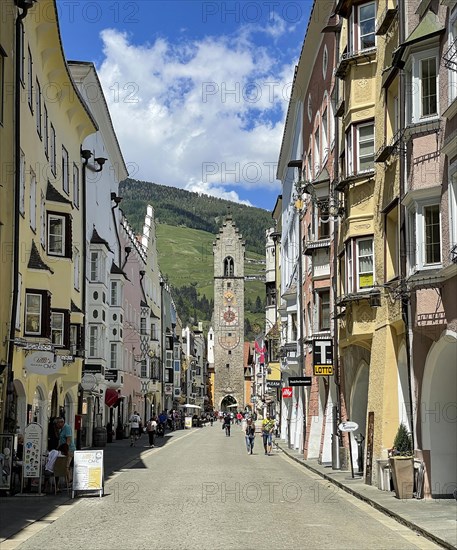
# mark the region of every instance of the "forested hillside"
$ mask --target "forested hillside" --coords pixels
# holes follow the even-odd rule
[[[176,188],[127,178],[120,186],[120,194],[123,198],[121,207],[133,227],[138,231],[142,230],[147,203],[153,204],[157,223],[187,227],[204,231],[216,236],[229,207],[234,221],[239,229],[246,243],[246,250],[256,252],[263,256],[265,252],[265,230],[272,226],[273,221],[270,212],[262,209],[250,207],[229,201]]]
[[[245,263],[245,275],[250,279],[245,282],[245,340],[251,340],[255,337],[252,326],[262,325],[265,303],[265,266],[262,262],[265,258],[265,229],[272,226],[271,214],[261,209],[244,206],[233,202],[157,184],[128,179],[120,184],[120,194],[123,198],[121,208],[132,226],[139,234],[142,230],[147,203],[154,207],[157,226],[156,230],[159,265],[162,274],[169,283],[181,319],[184,324],[194,325],[202,321],[206,330],[209,326],[213,312],[214,296],[212,244],[227,213],[229,208],[234,221],[246,243],[246,258],[254,261]]]

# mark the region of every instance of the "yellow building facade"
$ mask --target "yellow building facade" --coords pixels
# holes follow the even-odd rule
[[[81,145],[85,137],[97,130],[96,124],[79,95],[69,73],[63,53],[58,24],[55,0],[43,0],[33,6],[18,25],[21,50],[17,54],[22,61],[19,68],[20,126],[17,223],[18,235],[15,251],[18,263],[15,281],[18,295],[12,358],[13,387],[6,421],[10,430],[22,431],[27,424],[34,421],[43,425],[45,438],[51,417],[63,415],[72,428],[78,408],[78,387],[81,380],[82,362],[84,307],[82,302],[83,272],[83,224]],[[17,9],[18,17],[25,12]]]
[[[394,8],[393,2],[353,2],[339,1],[335,11],[342,19],[340,47],[341,56],[337,68],[337,75],[340,79],[340,101],[336,112],[341,116],[340,177],[337,187],[345,203],[345,215],[342,220],[338,246],[339,268],[339,291],[338,304],[340,309],[339,350],[343,388],[342,416],[359,424],[357,432],[364,437],[364,475],[367,483],[376,483],[377,477],[376,459],[386,459],[401,420],[401,412],[406,410],[409,399],[406,371],[405,333],[400,302],[385,287],[399,277],[399,181],[398,154],[384,160],[385,148],[391,141],[395,132],[396,110],[398,106],[398,83],[392,81],[386,92],[386,69],[395,43],[396,24],[394,16],[385,30],[387,9]],[[357,445],[352,437],[353,465],[357,465]]]
[[[0,151],[0,247],[1,254],[0,269],[0,285],[2,296],[0,303],[0,432],[4,423],[8,376],[11,372],[8,368],[8,360],[11,320],[12,275],[13,265],[12,248],[14,236],[13,229],[14,197],[14,150],[15,138],[14,115],[14,96],[12,92],[14,80],[14,4],[13,0],[6,0],[1,4],[2,15],[0,19]]]

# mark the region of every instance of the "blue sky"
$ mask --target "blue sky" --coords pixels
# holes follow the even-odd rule
[[[67,59],[95,62],[100,77],[116,131],[131,177],[201,192],[271,210],[281,187],[276,178],[276,168],[292,79],[305,33],[312,0],[284,1],[248,1],[234,2],[179,0],[162,1],[154,0],[57,0],[63,45]]]

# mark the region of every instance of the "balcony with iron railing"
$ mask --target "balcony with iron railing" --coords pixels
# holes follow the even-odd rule
[[[442,60],[445,67],[452,70],[457,71],[457,37],[454,41],[442,56]]]
[[[377,49],[375,45],[374,47],[356,51],[348,51],[342,54],[336,69],[335,76],[341,79],[345,79],[347,74],[348,68],[352,65],[356,66],[362,63],[372,62],[376,57]]]
[[[404,130],[398,130],[391,139],[389,143],[384,142],[382,146],[378,150],[375,155],[375,163],[385,162],[389,159],[391,155],[396,154],[400,152],[403,140]]]

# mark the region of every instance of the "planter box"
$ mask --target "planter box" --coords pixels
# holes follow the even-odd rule
[[[397,498],[402,499],[413,499],[414,477],[414,457],[391,457],[389,460],[394,488]]]

